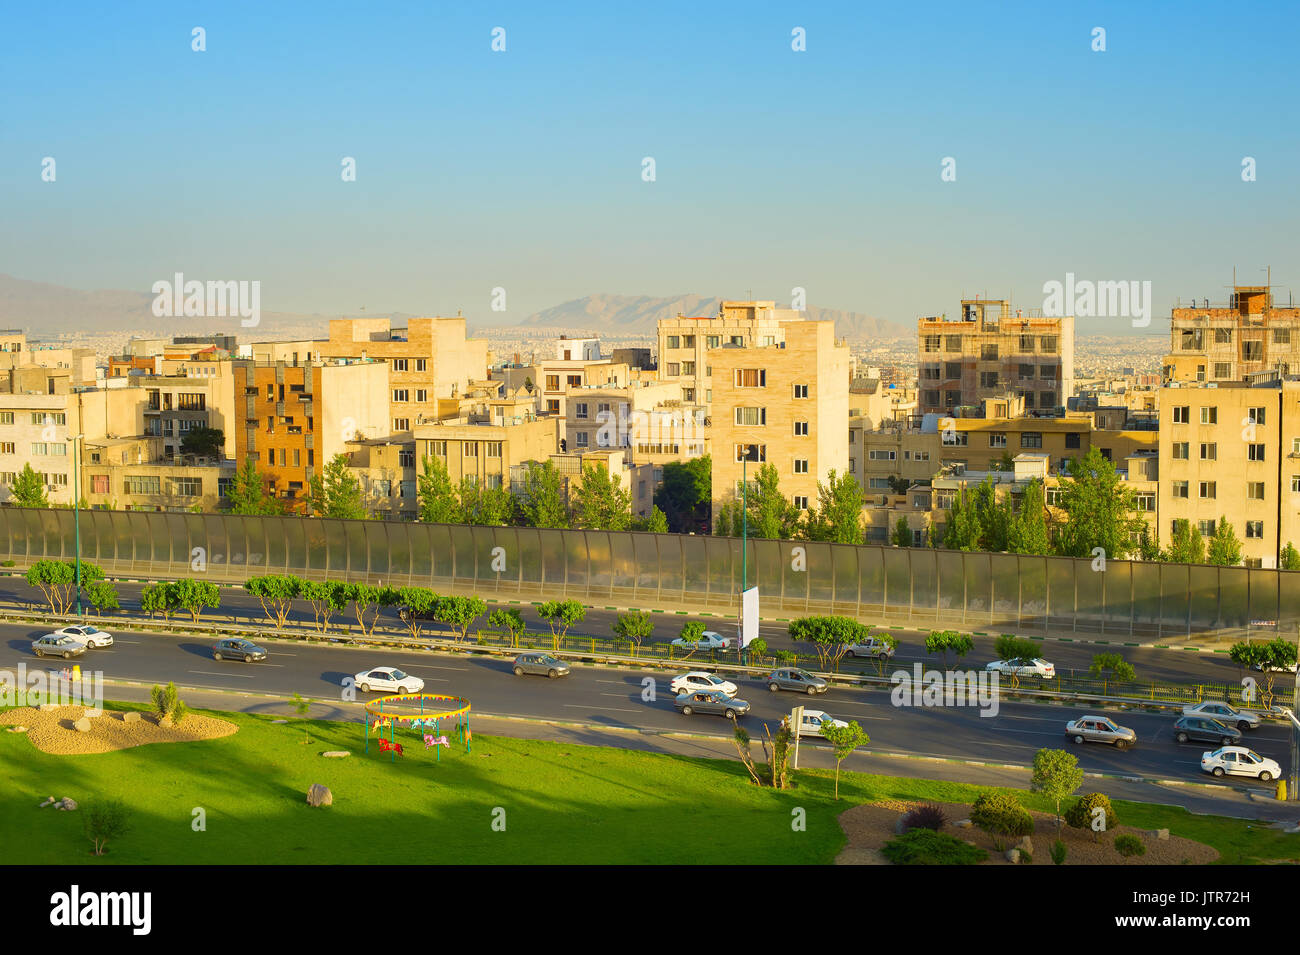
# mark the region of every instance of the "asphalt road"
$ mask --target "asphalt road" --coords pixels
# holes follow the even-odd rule
[[[514,677],[508,658],[267,640],[268,661],[251,664],[213,661],[208,641],[177,635],[130,632],[121,634],[112,648],[92,651],[77,660],[84,671],[101,670],[105,679],[154,683],[173,681],[184,687],[289,696],[295,692],[323,700],[343,699],[342,679],[379,664],[397,666],[424,679],[427,691],[469,697],[477,714],[568,721],[592,725],[730,737],[732,728],[723,717],[698,715],[687,717],[677,712],[667,685],[673,671],[646,671],[599,666],[576,666],[568,678]],[[1138,746],[1123,752],[1096,743],[1077,746],[1064,740],[1064,722],[1084,712],[1073,707],[1003,701],[996,716],[983,717],[975,706],[895,707],[888,691],[838,688],[816,698],[769,692],[762,682],[741,679],[739,695],[754,706],[743,722],[756,737],[765,722],[772,727],[798,702],[841,719],[858,721],[871,736],[871,750],[1028,765],[1039,747],[1065,748],[1077,753],[1084,771],[1206,782],[1213,780],[1199,771],[1200,754],[1213,746],[1175,743],[1172,733],[1173,714],[1112,711],[1114,719],[1138,732]],[[31,668],[59,670],[64,662],[37,659],[29,643],[44,632],[40,627],[0,624],[0,669],[15,671],[20,662]],[[1268,722],[1245,739],[1255,750],[1278,761],[1287,772],[1289,759],[1288,730]],[[1273,788],[1235,778],[1230,785]]]

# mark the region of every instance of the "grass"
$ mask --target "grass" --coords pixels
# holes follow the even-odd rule
[[[472,754],[454,746],[437,763],[412,730],[399,735],[407,754],[393,762],[373,745],[365,755],[360,724],[309,720],[275,724],[268,715],[211,712],[241,727],[233,736],[205,742],[154,744],[106,754],[58,756],[41,753],[22,734],[0,733],[0,843],[17,848],[10,860],[37,864],[436,863],[678,863],[726,859],[728,864],[830,863],[846,843],[835,817],[850,806],[881,799],[972,803],[986,786],[844,772],[840,775],[840,802],[833,801],[833,770],[803,770],[795,774],[797,788],[784,792],[755,788],[738,762],[475,734]],[[1214,845],[1231,864],[1300,857],[1297,838],[1241,820],[1192,816],[1179,808],[1115,801],[1120,823],[1162,829]],[[86,802],[98,797],[119,797],[132,808],[131,830],[98,859],[91,857],[78,814],[36,808],[49,795]],[[312,782],[331,788],[334,805],[314,810],[304,797]],[[1050,812],[1047,800],[1019,791],[1024,806]],[[350,749],[348,759],[324,759],[322,751]],[[804,830],[791,825],[801,808],[807,816]],[[129,704],[105,703],[108,710],[143,709]],[[191,828],[201,809],[206,830]],[[504,832],[492,829],[504,809]]]

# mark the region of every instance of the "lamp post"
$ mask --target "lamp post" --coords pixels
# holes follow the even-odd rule
[[[83,615],[80,558],[79,512],[80,487],[78,473],[78,442],[84,440],[84,432],[67,439],[72,443],[73,465],[74,528],[75,544],[75,574],[76,596],[76,612],[79,617]]]
[[[747,577],[747,464],[749,460],[759,461],[759,445],[747,444],[742,457],[742,593],[740,609],[738,615],[739,624],[737,644],[740,657],[744,661],[743,634],[743,593],[748,590]]]

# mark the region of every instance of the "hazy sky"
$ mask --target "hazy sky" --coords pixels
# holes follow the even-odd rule
[[[83,3],[7,4],[0,39],[0,272],[77,287],[139,289],[182,270],[188,279],[260,279],[263,309],[284,311],[454,313],[507,324],[541,308],[590,293],[744,295],[787,301],[799,285],[812,305],[858,310],[909,324],[919,314],[955,313],[959,297],[981,293],[1038,306],[1048,279],[1151,280],[1159,317],[1177,295],[1225,299],[1234,264],[1246,283],[1271,264],[1275,283],[1299,291],[1295,33],[1300,16],[1276,3],[793,4],[614,3],[559,5],[416,3]],[[494,317],[488,307],[494,286],[506,288],[508,312]],[[1257,160],[1257,182],[1242,182],[1242,158]],[[341,181],[342,158],[356,158],[356,182]],[[940,181],[943,157],[956,159],[956,181]],[[192,51],[192,27],[206,29],[206,52]],[[42,158],[55,157],[56,181],[42,182]],[[806,30],[806,52],[791,50],[793,28]],[[654,157],[656,181],[642,181],[642,158]],[[1096,26],[1106,29],[1106,52],[1091,50]],[[505,28],[506,51],[491,51],[496,26]]]

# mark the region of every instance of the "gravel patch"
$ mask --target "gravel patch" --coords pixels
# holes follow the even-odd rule
[[[220,738],[234,734],[239,729],[234,723],[190,712],[179,726],[158,725],[152,714],[133,721],[125,721],[123,713],[107,713],[88,720],[90,728],[79,732],[74,725],[90,711],[80,706],[64,706],[56,710],[40,710],[28,707],[16,708],[0,713],[0,725],[21,725],[27,727],[27,736],[41,752],[59,755],[76,755],[108,752],[153,743],[193,741]]]

